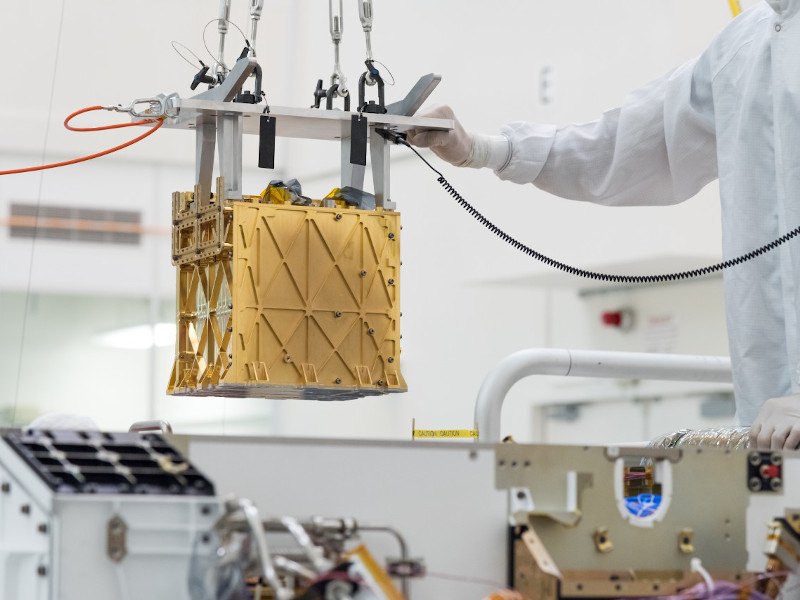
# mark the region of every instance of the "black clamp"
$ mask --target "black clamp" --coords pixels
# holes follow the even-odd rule
[[[247,90],[240,91],[233,100],[234,102],[256,104],[260,102],[263,95],[262,88],[262,70],[259,64],[256,64],[254,69],[255,79],[255,89],[252,93]],[[249,48],[245,48],[245,52],[241,56],[245,56]]]
[[[321,100],[327,96],[327,90],[323,86],[323,79],[318,79],[314,93],[314,104],[310,107],[320,109]]]
[[[213,85],[217,83],[217,78],[208,74],[210,67],[201,62],[201,69],[195,75],[190,85],[190,89],[194,90],[202,83]]]
[[[333,83],[329,88],[325,89],[323,86],[323,79],[318,79],[314,93],[314,103],[310,108],[321,108],[321,99],[325,98],[326,100],[325,106],[326,110],[333,110],[333,101],[336,96],[339,89],[339,83]],[[350,110],[350,96],[349,92],[344,97],[344,111],[349,112]]]
[[[384,82],[380,74],[379,70],[375,68],[372,60],[366,60],[365,63],[367,70],[359,77],[359,100],[358,109],[361,113],[384,114],[387,112],[384,98]],[[368,78],[372,82],[368,85],[373,85],[377,84],[378,90],[378,100],[377,104],[374,100],[365,101],[365,88],[368,83]]]

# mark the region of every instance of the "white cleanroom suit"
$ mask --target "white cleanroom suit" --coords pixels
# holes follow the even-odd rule
[[[520,183],[531,183],[558,196],[608,205],[668,205],[686,200],[719,176],[722,211],[723,254],[726,259],[747,253],[800,225],[800,0],[767,0],[736,17],[699,57],[628,95],[622,106],[589,123],[560,127],[519,122],[504,126],[499,137],[468,134],[459,126],[454,132],[411,132],[410,142],[430,148],[455,165],[493,168],[500,178]],[[738,420],[771,438],[773,447],[800,444],[800,398],[765,401],[800,393],[800,240],[796,239],[765,255],[724,272],[728,325]]]

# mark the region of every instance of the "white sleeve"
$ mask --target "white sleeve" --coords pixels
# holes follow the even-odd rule
[[[717,157],[709,59],[704,55],[683,65],[671,73],[629,94],[621,107],[607,112],[597,121],[560,127],[519,122],[506,125],[501,132],[509,141],[511,152],[506,165],[495,171],[500,178],[519,183],[530,183],[557,196],[609,205],[668,205],[687,200],[717,176]]]

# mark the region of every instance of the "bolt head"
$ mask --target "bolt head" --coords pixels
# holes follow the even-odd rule
[[[3,482],[0,486],[0,492],[5,493],[9,493],[11,488],[10,483],[8,482]]]
[[[342,214],[338,213],[335,216],[335,220],[338,221],[342,219]]]
[[[376,331],[372,328],[369,328],[367,333],[370,335],[373,335],[375,332]]]
[[[342,383],[342,379],[340,378],[336,378],[335,380],[335,384],[337,384],[337,385]]]
[[[37,569],[37,575],[41,577],[43,577],[47,575],[47,569],[44,565],[40,565]]]
[[[48,527],[46,523],[42,523],[38,525],[37,529],[39,533],[46,534],[48,531]]]
[[[387,362],[392,363],[394,362],[394,357],[388,357]]]
[[[367,273],[365,270],[363,270],[359,273],[360,277],[366,277]]]

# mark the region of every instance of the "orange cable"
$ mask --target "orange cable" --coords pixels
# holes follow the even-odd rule
[[[159,117],[153,120],[136,121],[93,127],[75,127],[70,125],[70,121],[77,116],[91,111],[104,110],[103,106],[91,106],[74,112],[65,118],[64,125],[68,130],[78,132],[88,132],[108,130],[141,125],[153,122],[153,126],[146,132],[124,143],[102,151],[89,155],[55,163],[9,170],[0,170],[0,176],[38,171],[76,164],[104,156],[128,147],[142,140],[151,135],[163,125],[164,117]]]

